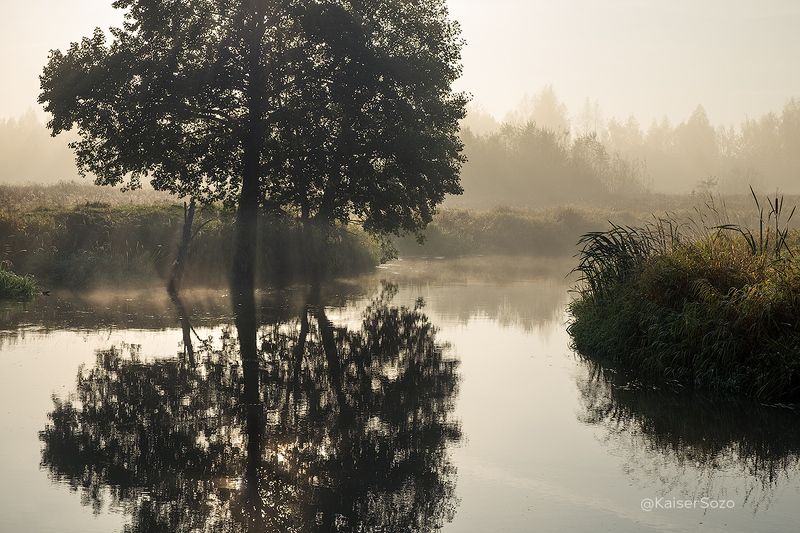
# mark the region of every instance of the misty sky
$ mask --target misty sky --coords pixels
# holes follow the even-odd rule
[[[468,45],[464,52],[465,73],[457,88],[471,92],[478,103],[499,118],[516,106],[525,93],[536,93],[544,84],[551,84],[573,113],[577,113],[587,97],[598,100],[605,116],[625,117],[634,114],[646,125],[652,118],[666,115],[676,122],[684,119],[698,103],[704,104],[713,123],[731,123],[772,110],[779,110],[789,97],[800,95],[800,1],[790,0],[449,0],[453,15],[461,22]],[[38,76],[50,48],[62,48],[95,28],[118,24],[121,18],[107,0],[1,0],[3,5],[0,20],[0,70],[3,74],[0,116],[15,116],[36,105]]]

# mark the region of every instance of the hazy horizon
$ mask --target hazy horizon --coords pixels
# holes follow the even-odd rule
[[[704,106],[712,123],[722,125],[734,124],[781,108],[789,98],[800,95],[800,72],[795,67],[800,56],[800,37],[794,29],[800,21],[800,5],[790,0],[773,0],[769,2],[713,0],[699,4],[684,0],[650,3],[639,0],[610,0],[600,3],[589,0],[568,0],[558,3],[516,0],[449,0],[452,16],[461,23],[466,44],[464,51],[464,73],[456,87],[473,95],[475,103],[500,121],[524,99],[550,84],[570,110],[578,111],[587,99],[598,103],[606,118],[624,119],[634,115],[643,125],[666,116],[673,123],[685,120],[699,103]],[[99,27],[120,25],[122,11],[113,9],[109,0],[85,0],[79,4],[33,0],[7,5],[7,15],[0,22],[0,47],[17,52],[0,57],[0,66],[6,74],[4,98],[0,99],[0,117],[15,118],[32,108],[44,119],[36,100],[39,90],[38,76],[51,49],[65,47]]]
[[[567,0],[558,3],[514,0],[448,0],[452,17],[462,23],[464,72],[455,87],[474,96],[464,125],[476,133],[497,132],[501,121],[520,125],[529,121],[558,133],[564,146],[548,145],[547,137],[505,136],[503,142],[519,142],[538,157],[525,163],[519,152],[499,150],[494,142],[467,139],[467,163],[461,174],[469,204],[483,185],[492,185],[504,171],[510,172],[499,203],[559,201],[593,189],[587,183],[629,182],[653,191],[685,193],[714,182],[727,191],[746,191],[748,184],[797,193],[800,137],[794,124],[800,120],[800,87],[800,37],[793,29],[800,20],[800,5],[786,0],[772,0],[766,5],[750,0],[711,0],[698,5],[685,0],[650,2],[639,0]],[[39,90],[38,78],[51,48],[63,49],[95,29],[121,25],[123,11],[112,9],[110,0],[85,0],[77,6],[44,0],[9,5],[9,15],[0,22],[0,42],[5,49],[17,52],[0,57],[0,65],[7,74],[4,98],[0,99],[0,183],[46,183],[79,178],[67,141],[76,135],[75,131],[52,140],[42,124],[47,118],[36,100]],[[580,137],[597,133],[599,156],[590,162]],[[588,181],[565,187],[563,179],[575,179],[582,172]],[[562,184],[548,196],[541,182]],[[511,185],[526,178],[524,191]],[[523,166],[509,170],[508,160]]]

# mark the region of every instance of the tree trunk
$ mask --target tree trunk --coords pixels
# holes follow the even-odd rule
[[[167,289],[170,295],[177,294],[179,291],[185,269],[186,260],[188,255],[192,234],[193,223],[196,210],[196,202],[193,197],[188,205],[184,204],[184,221],[181,238],[175,259],[172,266],[170,278],[167,285]]]
[[[265,507],[262,495],[262,466],[263,446],[265,434],[265,423],[264,412],[257,403],[249,403],[245,408],[246,418],[247,449],[244,477],[245,504],[244,508],[246,521],[246,531],[265,531]],[[244,384],[247,388],[247,380]]]
[[[184,349],[184,355],[188,358],[189,366],[194,367],[196,363],[191,334],[193,330],[185,307],[182,300],[177,292],[170,294],[170,298],[175,306],[178,313],[181,325]]]
[[[312,287],[312,299],[318,299],[320,286],[331,273],[328,267],[329,257],[328,243],[331,236],[333,222],[328,218],[319,215],[309,219],[303,220],[302,229],[302,247],[310,277],[310,283]]]
[[[292,351],[293,363],[293,369],[286,388],[286,398],[284,410],[284,416],[289,417],[291,408],[297,409],[299,406],[302,388],[302,372],[307,339],[309,333],[310,325],[308,314],[308,303],[304,301],[300,318],[300,329],[297,341]]]
[[[252,181],[257,181],[257,177],[245,177],[242,189],[236,222],[233,274],[231,279],[233,308],[238,334],[242,359],[245,365],[257,362],[255,302],[255,269],[258,210],[257,192],[252,190]]]
[[[262,9],[266,3],[258,1],[248,1],[249,11],[246,18],[245,41],[247,48],[247,116],[245,130],[241,139],[242,149],[242,180],[236,220],[231,287],[232,304],[238,335],[244,382],[244,401],[247,420],[247,441],[246,492],[251,503],[255,505],[252,511],[253,529],[261,530],[261,507],[259,493],[259,470],[261,462],[261,445],[264,433],[264,412],[260,391],[260,374],[257,343],[257,324],[255,298],[255,273],[260,195],[261,153],[266,131],[265,123],[266,107],[265,95],[266,79],[262,58],[262,44],[266,26]]]
[[[191,335],[191,326],[186,309],[179,295],[182,280],[191,240],[193,224],[196,208],[196,203],[193,197],[188,205],[184,207],[184,221],[181,238],[175,259],[173,263],[170,278],[167,285],[167,291],[178,313],[183,335],[184,353],[188,358],[191,366],[195,365],[193,345]]]
[[[259,386],[257,343],[257,325],[255,309],[255,272],[261,165],[261,149],[264,141],[266,104],[264,90],[266,86],[264,68],[262,64],[261,47],[265,30],[264,15],[261,11],[262,3],[253,1],[250,5],[250,18],[247,22],[248,69],[247,96],[248,112],[246,130],[242,138],[243,158],[243,174],[236,223],[234,262],[232,273],[232,299],[245,377],[246,403],[257,403]]]
[[[343,371],[334,333],[334,327],[326,315],[323,303],[317,300],[316,307],[316,317],[324,351],[327,363],[329,380],[336,396],[340,413],[344,415],[349,413],[349,409],[344,392],[342,379],[343,377]]]

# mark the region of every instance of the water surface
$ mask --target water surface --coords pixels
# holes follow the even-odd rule
[[[643,387],[577,357],[569,348],[564,308],[568,300],[568,263],[530,259],[478,258],[473,259],[397,261],[365,277],[333,283],[324,288],[321,305],[312,305],[303,286],[261,294],[260,371],[264,417],[256,423],[242,397],[242,375],[225,292],[198,290],[184,296],[188,322],[181,323],[171,302],[158,291],[57,296],[0,308],[0,401],[4,431],[0,444],[0,530],[12,532],[169,531],[793,531],[800,498],[800,432],[795,411]],[[679,500],[696,502],[691,509],[662,509]]]

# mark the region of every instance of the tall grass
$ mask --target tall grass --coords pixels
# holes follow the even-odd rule
[[[39,209],[44,209],[56,207],[62,208],[71,208],[88,204],[127,205],[152,205],[157,204],[164,205],[174,203],[178,200],[167,193],[146,189],[142,189],[123,191],[117,188],[96,185],[86,182],[63,181],[58,183],[49,185],[41,184],[14,185],[0,184],[0,209],[9,212],[21,213]]]
[[[581,277],[576,297],[570,305],[572,320],[569,327],[575,348],[583,355],[632,370],[645,379],[673,381],[682,385],[743,394],[767,401],[800,398],[800,328],[796,317],[800,316],[800,263],[796,260],[797,234],[787,228],[794,212],[784,216],[782,199],[770,200],[770,210],[762,210],[758,201],[759,219],[756,230],[720,220],[725,213],[712,205],[692,219],[661,218],[640,227],[612,226],[610,230],[583,235],[577,269]]]

